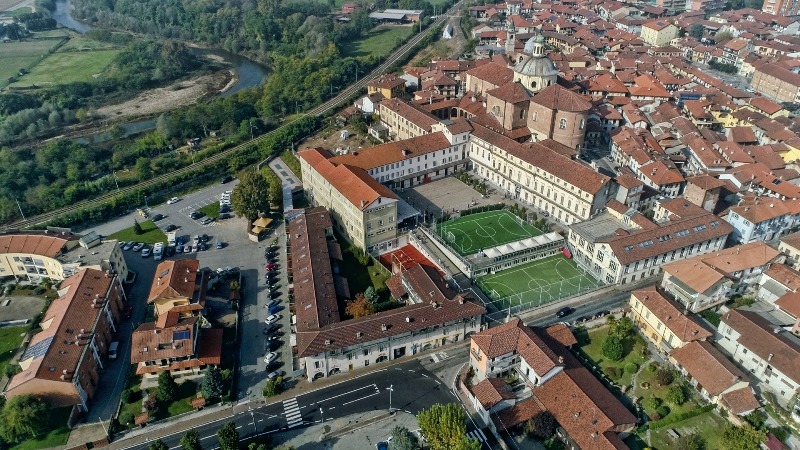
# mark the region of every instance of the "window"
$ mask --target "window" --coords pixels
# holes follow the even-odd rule
[[[496,116],[499,116],[500,114],[500,107],[496,105],[492,109],[492,114]]]
[[[318,369],[320,367],[320,363],[319,361],[315,361],[314,364],[315,369]]]
[[[365,368],[367,366],[369,366],[369,360],[365,360],[364,363]]]
[[[561,120],[560,118],[559,127],[561,129],[566,129],[567,121],[566,119],[562,118]]]
[[[364,349],[363,352],[363,356],[366,356],[364,357],[368,356],[369,352],[369,350],[368,349]]]
[[[535,111],[533,114],[533,120],[534,122],[538,121],[538,111]]]
[[[579,127],[581,129],[583,129],[585,125],[585,120],[583,119],[581,119]]]

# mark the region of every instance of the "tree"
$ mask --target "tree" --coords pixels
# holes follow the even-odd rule
[[[673,405],[678,406],[682,405],[686,400],[686,394],[683,388],[680,384],[674,384],[668,388],[666,395],[666,399],[669,403]]]
[[[140,235],[144,233],[144,231],[141,225],[138,221],[139,220],[134,219],[134,221],[133,230],[136,235]]]
[[[371,304],[369,302],[363,293],[358,293],[355,298],[347,303],[345,310],[346,314],[354,318],[358,318],[367,316],[374,313],[374,306]]]
[[[185,432],[181,438],[179,442],[182,450],[202,450],[202,447],[199,434],[196,429],[192,428]]]
[[[703,438],[699,435],[695,434],[685,434],[678,439],[677,444],[677,448],[685,450],[704,450],[705,446],[705,442]]]
[[[722,434],[722,444],[724,449],[729,450],[758,450],[762,441],[766,438],[766,433],[761,430],[757,430],[750,425],[738,426],[728,423],[725,428]]]
[[[551,437],[555,432],[558,425],[554,416],[548,411],[544,411],[538,413],[526,422],[524,427],[526,432],[529,436],[535,437],[543,440]]]
[[[240,437],[234,422],[227,422],[216,434],[221,450],[237,450],[238,448]]]
[[[0,433],[7,442],[16,443],[35,437],[40,436],[45,432],[48,420],[48,406],[40,399],[32,395],[21,395],[8,400],[3,409],[2,419],[0,417]]]
[[[622,317],[621,319],[617,320],[614,329],[614,333],[622,339],[630,336],[633,331],[633,321],[628,317]]]
[[[152,443],[148,446],[148,450],[169,450],[169,448],[164,442],[159,439]]]
[[[420,411],[417,416],[420,428],[432,450],[447,450],[456,449],[463,450],[480,449],[480,441],[466,438],[466,416],[460,406],[454,403],[444,404],[434,404],[429,409]]]
[[[169,371],[164,371],[158,376],[157,399],[161,402],[168,403],[174,399],[178,388],[177,384]]]
[[[251,220],[255,220],[260,212],[267,212],[270,210],[269,193],[269,185],[266,179],[259,173],[252,170],[247,170],[241,175],[239,184],[233,190],[231,197],[231,203],[233,208],[236,213]]]
[[[766,422],[767,417],[766,413],[761,410],[757,410],[745,416],[745,420],[756,429],[762,429]]]
[[[733,38],[732,32],[728,31],[723,31],[725,32],[720,32],[716,34],[715,33],[714,40],[718,43],[719,43],[727,41]]]
[[[204,376],[201,386],[201,392],[206,399],[216,399],[221,398],[225,390],[224,381],[220,369],[216,367],[209,368]]]
[[[136,160],[135,167],[136,172],[140,180],[145,180],[151,178],[152,174],[151,160],[145,157],[141,157]]]
[[[624,348],[621,339],[615,334],[609,334],[604,341],[602,345],[602,354],[606,357],[613,361],[619,361],[623,358],[624,354]]]
[[[392,431],[392,439],[389,444],[389,450],[413,450],[418,448],[417,438],[406,428],[397,426]]]
[[[704,28],[702,24],[698,23],[692,25],[689,32],[690,36],[698,40],[698,41],[702,39],[704,34]]]
[[[280,394],[280,385],[278,380],[282,377],[276,377],[276,378],[268,380],[265,384],[262,392],[265,397],[271,397]]]
[[[671,384],[674,380],[674,372],[670,368],[666,367],[661,367],[657,372],[655,377],[657,382],[662,386],[667,386]]]
[[[373,286],[368,286],[365,291],[364,295],[371,304],[374,304],[378,302],[379,298],[379,296]]]

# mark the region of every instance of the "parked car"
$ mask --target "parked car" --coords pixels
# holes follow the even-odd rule
[[[229,175],[225,175],[227,176],[222,177],[221,182],[221,184],[225,184],[233,180],[233,177]]]
[[[264,358],[264,362],[268,364],[275,360],[277,358],[278,354],[274,352],[270,352],[266,354]]]
[[[151,254],[151,248],[149,247],[143,247],[141,251],[141,256],[145,258],[149,257]]]
[[[562,307],[556,314],[556,318],[561,318],[569,315],[575,311],[570,307]]]
[[[267,271],[272,271],[277,269],[277,264],[273,263],[267,263],[265,267]]]
[[[224,243],[221,241],[217,241],[216,244],[216,248],[218,249],[222,249],[224,247]]]
[[[174,256],[176,252],[176,248],[171,246],[167,246],[165,250],[165,257],[169,257]]]
[[[181,245],[177,245],[174,250],[176,254],[182,254],[183,252],[183,246]]]
[[[213,222],[214,222],[214,219],[210,217],[206,217],[199,221],[203,225],[208,225]]]
[[[125,251],[131,250],[135,245],[136,244],[134,241],[130,241],[130,242],[125,243],[123,247],[121,248]]]
[[[167,232],[170,232],[176,230],[178,227],[176,225],[172,224],[168,224],[165,228],[164,230]]]
[[[137,243],[133,246],[132,250],[135,252],[139,252],[144,247],[144,243]]]
[[[180,201],[180,198],[176,197],[171,197],[167,202],[168,205],[174,204]]]
[[[388,442],[382,441],[380,441],[375,444],[375,446],[376,450],[388,450],[389,446]]]
[[[268,374],[267,377],[270,381],[271,380],[283,375],[286,372],[282,371],[278,370],[279,371],[274,371]]]
[[[234,216],[230,215],[232,214],[222,212],[224,213],[220,213],[218,217],[219,220],[226,219],[228,219]]]
[[[205,216],[205,213],[196,210],[191,213],[190,216],[191,219],[196,220]]]
[[[185,246],[184,247],[184,253],[191,253],[192,251],[192,246],[188,245],[187,245]]]
[[[271,314],[275,314],[277,313],[283,309],[283,306],[279,304],[275,305],[274,305],[268,308],[268,313]]]
[[[161,214],[155,214],[152,218],[151,220],[154,222],[159,221],[165,218],[165,216]]]
[[[268,308],[272,307],[280,303],[280,300],[276,299],[271,299],[267,305],[265,306]]]
[[[272,324],[278,321],[282,316],[279,314],[272,314],[266,319],[266,323],[268,324]]]

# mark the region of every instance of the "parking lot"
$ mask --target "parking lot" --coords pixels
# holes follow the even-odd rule
[[[192,236],[207,234],[207,250],[176,254],[165,259],[193,258],[200,261],[200,267],[214,270],[218,268],[235,267],[239,269],[242,277],[243,296],[240,305],[240,323],[241,343],[237,360],[240,366],[239,391],[237,397],[260,396],[268,372],[264,357],[266,352],[264,331],[268,314],[269,290],[264,280],[266,260],[265,251],[276,235],[280,238],[275,253],[274,297],[284,306],[278,323],[282,334],[274,348],[279,357],[270,366],[270,370],[280,369],[288,372],[292,370],[291,350],[289,346],[289,324],[285,267],[285,239],[282,235],[282,220],[277,219],[267,238],[257,243],[249,240],[247,233],[248,222],[238,217],[217,221],[205,226],[190,217],[191,212],[212,203],[219,205],[220,194],[234,188],[236,181],[222,185],[217,184],[183,197],[177,203],[157,205],[150,210],[151,215],[162,214],[164,218],[155,222],[162,230],[169,224],[177,226],[176,235],[184,240],[184,244],[192,244]],[[130,292],[130,300],[139,314],[134,314],[134,320],[142,320],[149,288],[157,263],[153,257],[142,257],[141,252],[123,251],[130,270],[137,272],[137,278]],[[99,234],[107,235],[132,225],[135,215],[130,215],[93,228]],[[121,389],[112,386],[125,386],[119,380],[120,374],[109,375],[111,403],[117,403]],[[130,352],[129,333],[127,339],[121,336],[121,350]],[[216,242],[224,242],[223,248],[217,248]],[[104,406],[104,412],[110,410],[111,406]],[[105,373],[102,382],[106,383]]]

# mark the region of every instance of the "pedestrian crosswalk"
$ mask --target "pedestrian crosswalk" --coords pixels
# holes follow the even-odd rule
[[[296,398],[292,398],[283,402],[284,408],[284,412],[288,423],[288,427],[291,428],[299,425],[303,422],[299,407]]]
[[[472,430],[467,433],[467,437],[470,438],[475,439],[482,443],[486,441],[486,438],[482,431],[478,429],[474,430]]]

